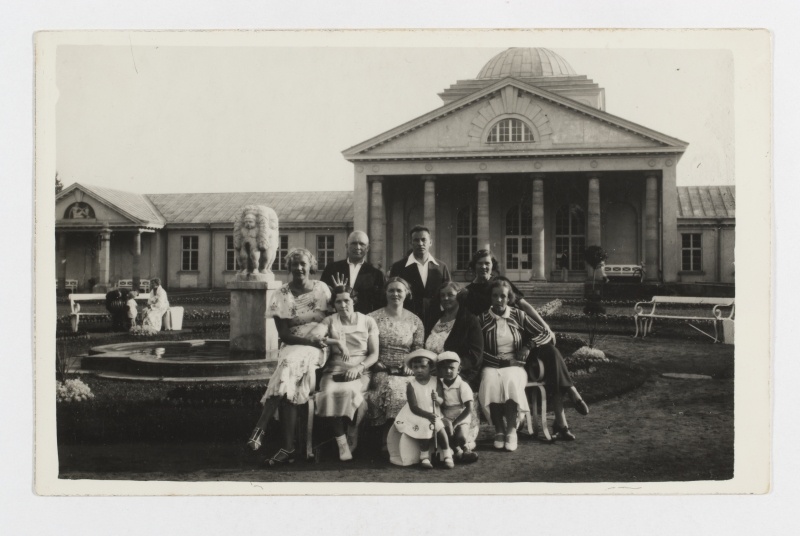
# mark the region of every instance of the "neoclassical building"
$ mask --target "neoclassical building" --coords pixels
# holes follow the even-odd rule
[[[407,253],[409,229],[420,222],[433,231],[434,255],[462,274],[473,251],[487,247],[497,253],[507,276],[516,281],[560,281],[555,256],[568,251],[571,282],[585,279],[584,248],[598,244],[609,252],[609,264],[646,264],[646,278],[653,281],[678,282],[682,276],[708,279],[697,259],[700,243],[679,233],[680,210],[692,210],[679,203],[676,166],[688,143],[606,112],[604,89],[574,70],[562,56],[543,48],[511,48],[490,59],[473,80],[460,80],[439,94],[444,105],[342,152],[354,168],[354,228],[370,230],[372,262],[386,267]],[[725,244],[732,263],[734,197],[730,188],[702,190],[713,198],[697,200],[708,225],[715,225],[724,213],[730,235]],[[712,237],[723,245],[722,230]]]
[[[280,250],[274,269],[281,280],[289,279],[279,262],[289,249],[302,246],[313,252],[322,264],[344,257],[347,234],[354,229],[369,231],[372,262],[387,271],[391,262],[407,255],[410,228],[421,223],[433,230],[434,255],[448,264],[459,281],[470,278],[466,264],[474,251],[488,246],[498,255],[505,273],[515,281],[542,283],[561,280],[555,256],[568,251],[571,282],[580,283],[588,277],[582,258],[585,247],[599,244],[609,252],[609,265],[645,264],[647,280],[668,283],[734,283],[735,195],[734,186],[677,186],[676,165],[688,144],[605,112],[604,89],[574,71],[562,57],[546,49],[510,49],[489,60],[474,80],[461,80],[440,93],[443,106],[344,151],[344,157],[354,165],[353,192],[285,192],[145,194],[75,183],[57,194],[55,209],[57,286],[90,293],[115,286],[121,281],[160,278],[167,289],[222,289],[237,271],[231,226],[238,210],[246,204],[265,204],[275,209],[280,219]]]

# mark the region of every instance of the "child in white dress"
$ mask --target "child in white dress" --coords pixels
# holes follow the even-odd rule
[[[435,353],[424,349],[419,349],[407,355],[405,359],[405,365],[412,370],[414,378],[407,385],[407,403],[400,411],[394,421],[394,426],[399,432],[417,440],[420,450],[420,463],[423,468],[429,469],[433,467],[429,456],[430,442],[435,432],[439,448],[442,452],[444,463],[450,470],[454,467],[453,452],[449,447],[448,437],[443,424],[439,407],[444,400],[436,395],[436,381],[431,376],[437,357]]]

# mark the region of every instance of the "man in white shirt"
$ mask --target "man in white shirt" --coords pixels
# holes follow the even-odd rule
[[[413,227],[410,233],[412,251],[409,256],[394,263],[390,270],[390,277],[401,277],[409,283],[412,295],[410,307],[405,307],[421,318],[425,322],[428,311],[432,304],[438,304],[438,292],[441,285],[452,280],[449,271],[445,263],[436,260],[430,252],[432,241],[429,229],[420,225]]]

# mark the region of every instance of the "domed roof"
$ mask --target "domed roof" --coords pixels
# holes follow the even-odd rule
[[[510,76],[521,78],[572,76],[576,75],[575,71],[561,56],[546,48],[511,48],[497,55],[487,62],[478,75],[476,79],[487,79],[502,78]]]

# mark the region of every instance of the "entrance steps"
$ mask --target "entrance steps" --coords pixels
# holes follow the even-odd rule
[[[551,282],[528,282],[514,282],[515,286],[521,291],[526,298],[541,299],[582,299],[584,296],[584,286],[583,282],[577,283]]]

